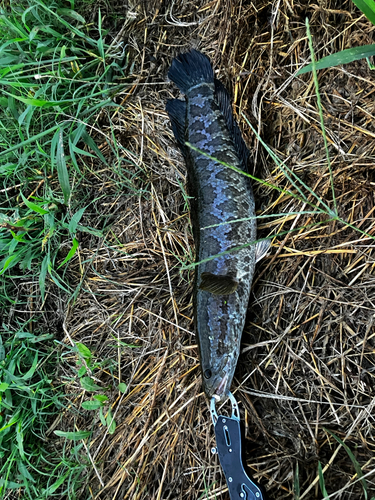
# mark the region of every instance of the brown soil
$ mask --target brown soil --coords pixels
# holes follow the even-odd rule
[[[165,110],[166,99],[179,94],[166,77],[172,57],[195,46],[211,58],[220,80],[229,88],[234,100],[234,110],[252,155],[254,175],[283,189],[283,193],[261,184],[253,184],[259,213],[259,236],[273,236],[271,253],[258,265],[236,376],[231,389],[239,402],[246,439],[244,444],[246,462],[255,479],[266,488],[270,499],[298,498],[293,491],[298,478],[301,499],[323,498],[319,485],[318,464],[322,465],[326,488],[331,499],[365,499],[357,472],[346,450],[330,433],[343,440],[366,475],[368,493],[375,490],[373,409],[375,401],[374,258],[374,236],[375,134],[375,76],[364,60],[318,73],[338,214],[342,222],[329,220],[328,214],[305,214],[313,208],[285,192],[298,193],[296,184],[311,204],[334,207],[329,173],[312,74],[295,77],[295,73],[310,58],[304,18],[309,17],[317,59],[351,46],[373,43],[374,26],[348,1],[237,1],[135,1],[127,6],[100,6],[116,43],[125,42],[133,68],[130,85],[117,98],[122,111],[103,111],[92,134],[111,166],[88,164],[87,189],[95,200],[85,222],[106,232],[102,239],[82,234],[79,254],[70,267],[71,276],[82,284],[76,302],[68,307],[64,326],[65,344],[81,342],[91,349],[99,366],[92,371],[97,383],[105,388],[117,426],[113,434],[101,423],[98,412],[82,410],[81,403],[93,398],[81,388],[77,374],[77,356],[73,353],[62,367],[65,376],[75,381],[65,387],[76,414],[67,413],[53,427],[65,430],[95,429],[88,453],[95,464],[81,497],[105,500],[229,499],[225,481],[217,457],[209,451],[215,444],[208,404],[202,392],[197,347],[192,324],[192,285],[194,249],[185,186],[185,166],[173,137]],[[263,141],[304,182],[292,184],[254,135],[248,123],[257,129]],[[115,136],[122,160],[121,165],[109,147]],[[125,394],[117,391],[118,381],[128,385]]]

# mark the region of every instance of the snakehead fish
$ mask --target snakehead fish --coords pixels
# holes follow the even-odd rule
[[[235,248],[256,241],[255,207],[252,189],[248,178],[240,172],[247,169],[248,151],[233,117],[229,95],[224,87],[214,76],[210,60],[200,52],[192,50],[175,58],[172,62],[168,76],[185,96],[185,100],[174,99],[168,100],[166,108],[171,122],[173,132],[185,159],[187,167],[188,192],[191,197],[191,211],[196,250],[196,267],[193,299],[195,326],[198,342],[204,392],[209,399],[214,395],[220,400],[225,398],[230,388],[239,355],[241,338],[246,316],[255,264],[267,249],[266,245],[253,245],[240,249]],[[229,165],[236,167],[237,171],[207,157],[201,152]],[[232,249],[236,249],[206,261],[207,259]],[[186,142],[198,149],[197,151],[189,147]]]

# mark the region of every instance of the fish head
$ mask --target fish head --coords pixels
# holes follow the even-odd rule
[[[217,401],[225,400],[228,396],[234,373],[235,366],[232,362],[231,357],[226,356],[222,359],[220,364],[214,367],[202,366],[202,381],[203,389],[209,400],[214,396],[216,397]]]
[[[195,326],[197,336],[202,377],[202,384],[206,397],[211,400],[214,395],[218,401],[223,401],[227,398],[234,375],[240,351],[240,341],[247,309],[249,286],[244,300],[239,294],[239,290],[243,296],[243,285],[239,284],[235,292],[227,295],[218,295],[196,287],[194,300],[196,313]],[[211,272],[207,265],[205,271]],[[200,283],[198,276],[198,284]]]

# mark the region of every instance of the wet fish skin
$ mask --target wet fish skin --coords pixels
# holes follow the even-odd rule
[[[238,169],[246,170],[248,152],[232,113],[229,96],[221,83],[214,79],[213,72],[209,59],[198,51],[193,50],[185,54],[181,54],[173,60],[168,76],[186,96],[185,101],[175,99],[168,101],[167,108],[174,134],[179,144],[186,161],[188,174],[188,191],[192,197],[191,210],[197,262],[256,240],[256,219],[238,222],[231,222],[248,217],[255,217],[255,206],[251,185],[247,177],[221,164],[186,146],[185,141],[207,154]],[[196,268],[193,297],[195,328],[198,340],[204,393],[210,398],[214,395],[223,400],[230,388],[238,359],[256,260],[256,246],[252,245],[198,264]],[[212,283],[211,290],[224,291],[226,279],[231,283],[230,293],[211,293],[209,282],[211,278]]]

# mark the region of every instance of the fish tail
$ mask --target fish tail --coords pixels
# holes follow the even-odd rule
[[[214,83],[214,76],[212,67],[210,61],[207,56],[204,55],[198,51],[194,49],[186,53],[181,54],[173,60],[168,74],[169,79],[175,83],[182,93],[186,94],[191,87],[204,83]]]

